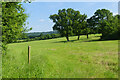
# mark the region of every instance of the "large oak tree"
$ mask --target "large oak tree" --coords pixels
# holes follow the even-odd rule
[[[95,24],[94,27],[97,27],[100,33],[102,33],[102,36],[104,36],[104,34],[106,31],[104,30],[108,27],[107,22],[109,25],[109,23],[113,18],[113,13],[106,9],[98,9],[94,14],[92,17],[93,20],[91,21],[94,21]],[[106,27],[106,25],[107,25],[107,26]]]
[[[69,40],[69,35],[70,37],[73,33],[73,27],[72,29],[73,21],[73,20],[76,14],[76,11],[70,8],[66,9],[63,9],[58,11],[58,14],[50,15],[50,19],[52,19],[55,24],[53,27],[53,29],[59,31],[61,35],[61,36],[65,36],[68,42]]]

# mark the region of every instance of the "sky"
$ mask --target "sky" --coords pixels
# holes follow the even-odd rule
[[[30,3],[22,3],[23,5],[24,10],[25,8],[25,13],[28,14],[29,18],[28,16],[27,22],[28,22],[30,23],[26,26],[32,27],[32,30],[28,32],[42,32],[53,31],[52,26],[53,28],[54,23],[49,18],[50,15],[57,14],[59,9],[63,9],[72,8],[72,9],[80,11],[81,14],[86,14],[87,16],[87,18],[89,18],[94,14],[96,10],[101,9],[107,9],[111,11],[111,13],[112,11],[114,15],[117,14],[118,14],[118,2],[34,2]]]

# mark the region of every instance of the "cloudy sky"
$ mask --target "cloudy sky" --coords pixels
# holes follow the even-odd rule
[[[29,23],[29,25],[27,26],[34,28],[29,32],[43,32],[50,31],[54,30],[52,28],[54,24],[52,21],[52,20],[49,19],[49,16],[53,14],[57,14],[59,9],[61,9],[65,8],[65,9],[69,8],[73,8],[75,10],[79,10],[81,14],[85,14],[84,13],[88,16],[88,18],[92,16],[97,9],[104,9],[102,8],[110,10],[112,12],[113,12],[114,15],[118,13],[118,2],[41,2],[37,1],[39,2],[26,3],[22,3],[24,8],[25,8],[26,11],[24,12],[27,13],[29,16],[27,20]]]

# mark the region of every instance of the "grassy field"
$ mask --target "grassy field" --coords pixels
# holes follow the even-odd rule
[[[117,78],[118,76],[118,40],[100,41],[97,40],[101,37],[99,37],[99,34],[95,35],[93,35],[93,34],[89,36],[89,39],[86,39],[86,36],[81,36],[79,42],[77,39],[76,41],[77,37],[78,36],[70,37],[71,42],[66,42],[66,37],[53,39],[45,40],[35,41],[19,43],[13,43],[8,45],[8,52],[5,56],[4,54],[2,60],[2,77],[5,78]],[[32,46],[31,47],[31,60],[29,65],[28,63],[28,45]]]

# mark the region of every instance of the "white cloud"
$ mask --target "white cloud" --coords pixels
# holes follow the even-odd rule
[[[113,13],[113,15],[117,15],[119,13]]]
[[[44,19],[40,19],[40,22],[44,22],[45,20]]]

